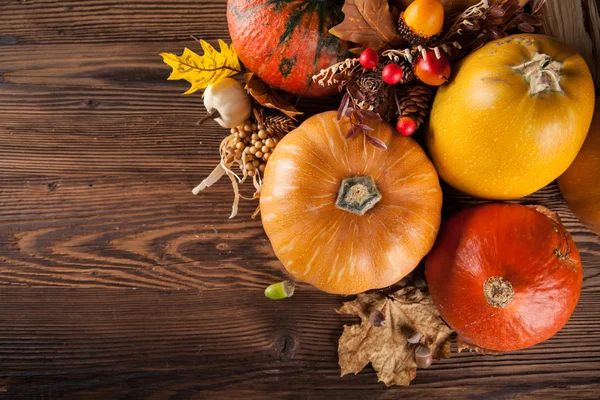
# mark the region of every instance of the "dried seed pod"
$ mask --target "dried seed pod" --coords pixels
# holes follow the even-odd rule
[[[264,126],[265,124],[267,135],[273,137],[275,134],[284,135],[293,130],[297,127],[295,122],[290,118],[284,115],[272,116],[273,115],[268,115],[264,117]]]

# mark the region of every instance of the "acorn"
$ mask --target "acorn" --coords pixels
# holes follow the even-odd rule
[[[444,22],[444,7],[441,0],[414,0],[401,15],[398,24],[398,30],[403,37],[413,45],[427,45],[433,41],[442,31]]]

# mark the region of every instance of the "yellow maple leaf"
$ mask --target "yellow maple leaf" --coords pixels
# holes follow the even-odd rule
[[[179,80],[183,79],[191,83],[191,87],[184,94],[191,94],[223,79],[241,72],[241,66],[234,48],[223,41],[219,39],[220,51],[217,51],[214,47],[204,40],[199,41],[205,53],[201,56],[185,47],[181,57],[171,53],[161,53],[163,60],[167,65],[171,66],[173,70],[167,80]]]

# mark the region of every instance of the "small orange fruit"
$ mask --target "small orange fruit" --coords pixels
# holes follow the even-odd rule
[[[414,44],[426,44],[433,37],[437,35],[442,31],[444,22],[444,7],[441,0],[416,0],[407,7],[407,8],[402,14],[399,23],[399,31],[408,41]]]

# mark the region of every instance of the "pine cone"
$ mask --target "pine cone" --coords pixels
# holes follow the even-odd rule
[[[350,93],[359,92],[366,98],[357,104],[361,109],[367,109],[377,113],[385,120],[392,120],[397,114],[397,109],[393,93],[394,87],[384,82],[382,76],[382,71],[386,66],[395,62],[389,59],[385,59],[379,63],[375,69],[363,69],[358,72],[348,84]],[[415,76],[413,70],[412,65],[406,61],[403,60],[395,64],[400,65],[403,70],[403,80],[395,87],[402,86],[407,83],[415,80]]]
[[[399,106],[396,115],[398,119],[402,117],[409,117],[415,121],[417,130],[424,123],[429,113],[433,96],[433,91],[429,86],[419,81],[416,81],[408,84],[399,86],[396,92],[398,98]]]
[[[358,106],[362,109],[367,109],[375,112],[381,115],[387,114],[393,103],[393,98],[390,86],[383,81],[380,71],[372,70],[364,70],[358,74],[350,84],[355,87],[348,88],[352,94],[355,91],[359,92],[364,96],[365,100],[358,103]]]

